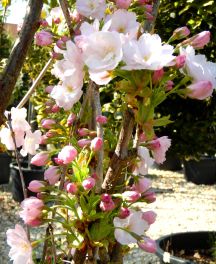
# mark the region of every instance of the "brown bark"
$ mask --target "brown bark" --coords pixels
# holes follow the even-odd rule
[[[67,25],[69,29],[70,35],[72,37],[74,32],[73,27],[71,21],[71,19],[69,11],[69,5],[67,0],[59,0],[60,5],[64,15]]]
[[[43,0],[30,0],[29,3],[28,9],[19,38],[17,40],[13,48],[9,58],[6,66],[0,78],[0,95],[1,93],[0,102],[0,125],[2,125],[4,121],[4,112],[8,104],[19,75],[25,59],[29,48],[32,42],[35,33],[39,26],[39,21],[41,12],[43,5]]]

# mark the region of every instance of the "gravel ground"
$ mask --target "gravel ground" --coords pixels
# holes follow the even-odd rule
[[[154,188],[157,194],[157,199],[154,203],[142,206],[144,210],[154,210],[157,214],[157,221],[149,229],[148,234],[150,237],[156,239],[162,235],[164,235],[177,232],[205,230],[216,230],[216,185],[209,186],[203,185],[196,185],[185,181],[182,171],[178,172],[164,171],[156,169],[150,169],[148,177],[152,179]],[[0,264],[5,264],[9,263],[8,256],[7,258],[9,248],[6,244],[5,232],[9,228],[14,228],[15,223],[20,221],[17,215],[18,209],[18,204],[12,200],[10,192],[10,185],[0,185]],[[154,264],[159,263],[158,258],[154,255],[146,253],[135,247],[134,246],[129,255],[125,256],[124,264]]]

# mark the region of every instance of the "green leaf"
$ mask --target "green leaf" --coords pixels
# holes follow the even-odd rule
[[[170,116],[169,114],[169,116],[165,116],[161,118],[154,120],[154,126],[166,126],[168,124],[173,123],[173,121],[169,120]]]
[[[107,237],[112,231],[113,230],[113,226],[112,225],[108,223],[106,219],[102,220],[100,222],[94,223],[93,224],[91,227],[89,232],[92,240],[96,241],[100,241]]]

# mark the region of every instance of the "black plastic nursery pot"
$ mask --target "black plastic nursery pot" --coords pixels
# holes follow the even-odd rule
[[[207,259],[211,258],[211,250],[213,246],[213,241],[216,242],[216,232],[204,231],[199,231],[197,232],[192,232],[178,233],[165,236],[162,237],[157,240],[157,248],[156,255],[160,258],[160,263],[181,264],[188,264],[207,263],[211,263],[209,262],[199,262],[191,258],[195,252],[208,252]],[[178,257],[179,254],[184,254],[184,257]],[[170,254],[169,256],[168,251]]]
[[[0,184],[7,184],[9,182],[10,176],[10,167],[11,157],[6,153],[0,153]]]
[[[13,162],[10,166],[11,175],[12,189],[12,196],[14,200],[20,202],[24,199],[22,187],[18,166],[14,163]],[[32,166],[29,169],[27,163],[22,163],[22,170],[25,183],[26,187],[27,188],[29,184],[32,180],[44,180],[44,169],[40,167]],[[27,193],[28,197],[31,196],[36,196],[36,193],[34,193],[30,191],[27,189]]]
[[[211,185],[216,183],[216,158],[214,157],[202,157],[199,161],[193,160],[187,160],[189,161],[184,160],[184,173],[186,180],[187,180],[196,184],[202,184]]]

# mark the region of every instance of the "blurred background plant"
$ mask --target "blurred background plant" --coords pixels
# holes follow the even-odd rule
[[[215,149],[216,143],[216,93],[214,92],[213,96],[204,101],[200,101],[182,98],[175,95],[171,96],[155,110],[163,116],[170,115],[170,119],[174,122],[158,129],[158,135],[166,135],[173,140],[170,150],[171,155],[175,154],[182,159],[187,158],[187,159],[192,158],[198,159],[203,155],[214,156],[216,151]],[[168,40],[172,32],[178,27],[187,26],[191,32],[191,36],[205,30],[209,30],[211,33],[211,42],[206,46],[204,48],[201,53],[205,54],[208,60],[216,61],[216,25],[214,21],[216,21],[216,2],[207,0],[186,0],[178,1],[162,0],[161,3],[160,14],[157,19],[157,33],[164,39]]]

